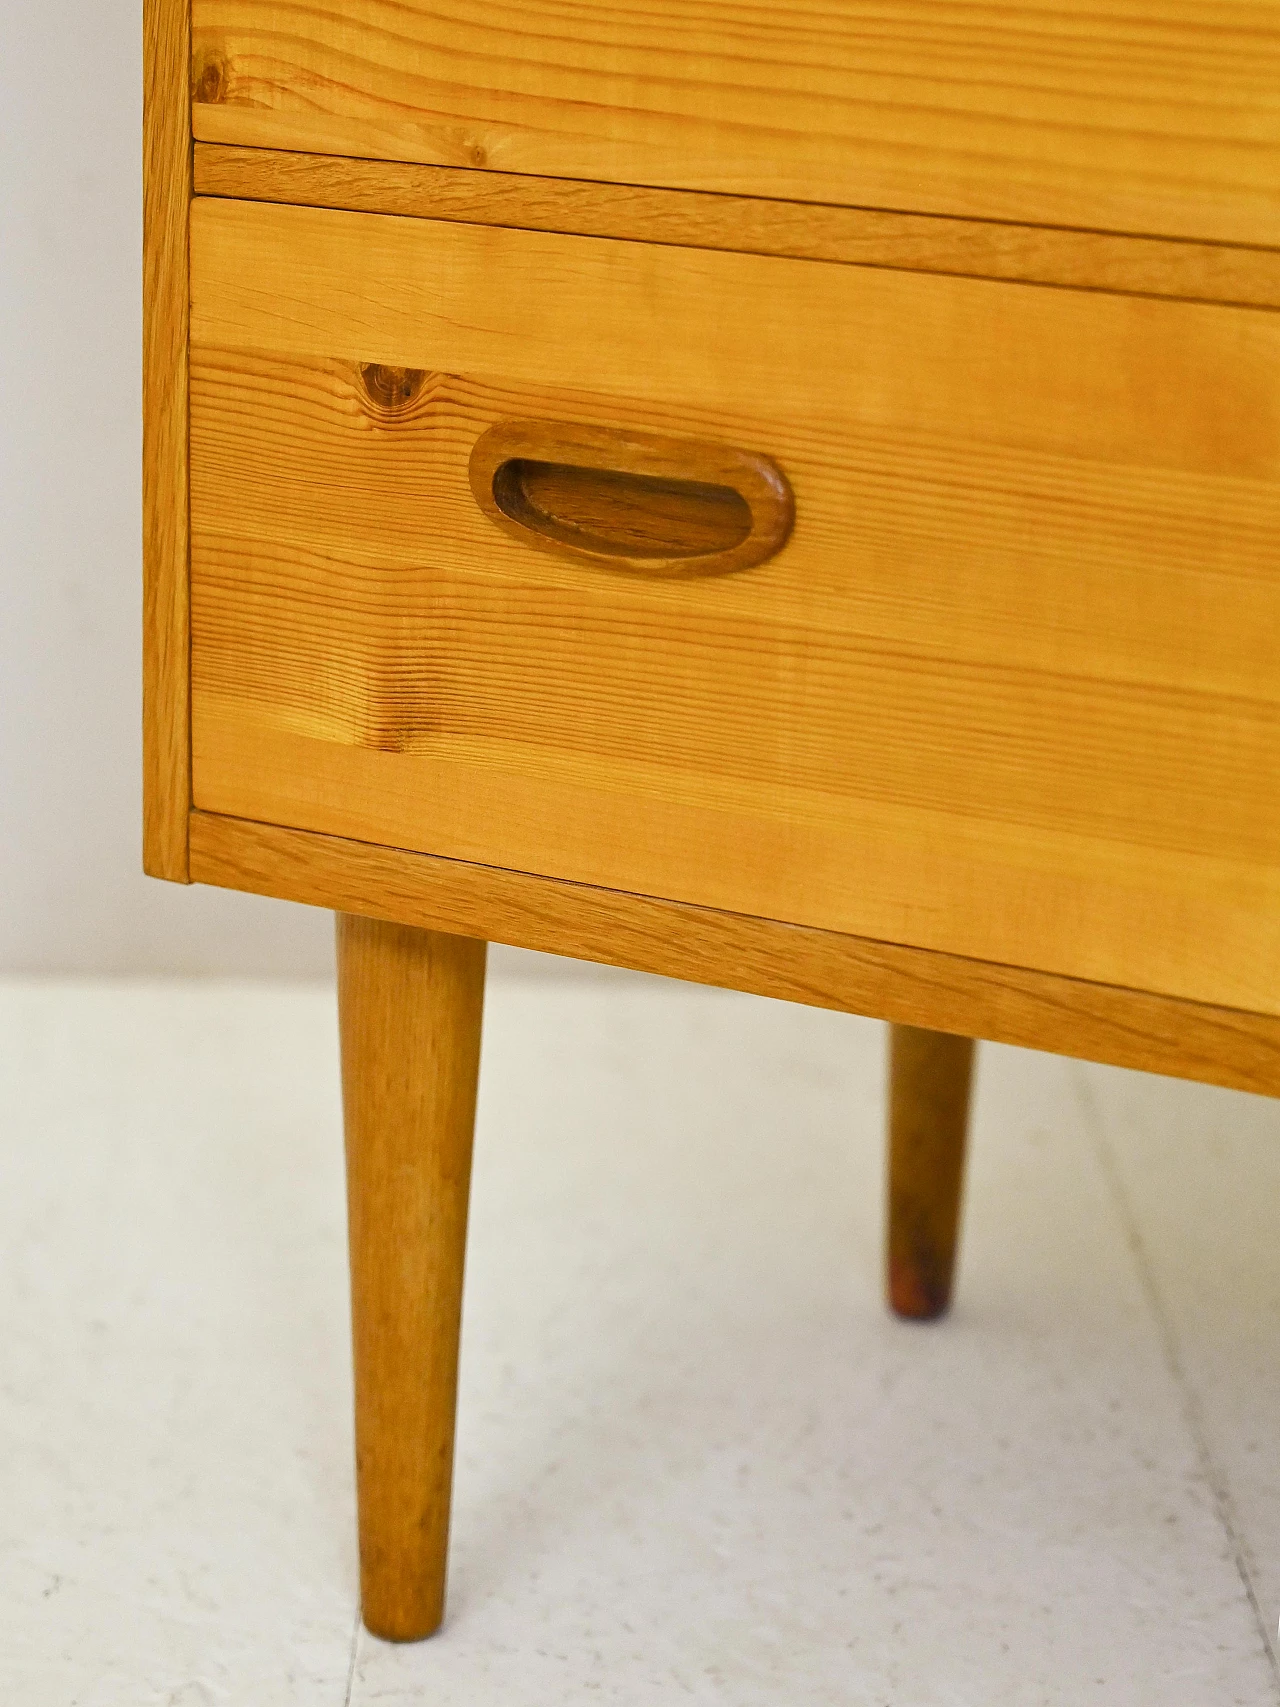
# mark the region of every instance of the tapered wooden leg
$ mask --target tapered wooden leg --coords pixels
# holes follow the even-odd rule
[[[434,1632],[443,1612],[453,1453],[460,1311],[483,996],[485,944],[470,940],[341,914],[337,922],[339,1008],[346,1143],[356,1409],[356,1446],[363,1620],[370,1631],[389,1640],[414,1640]]]
[[[932,1319],[946,1312],[951,1298],[963,1183],[974,1044],[972,1039],[896,1024],[890,1028],[890,1065],[887,1272],[889,1301],[896,1314],[913,1319]]]

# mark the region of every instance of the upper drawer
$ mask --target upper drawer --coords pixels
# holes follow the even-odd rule
[[[198,199],[193,208],[191,414],[192,718],[195,804],[221,812],[1264,1011],[1280,1004],[1280,314],[409,219]],[[589,474],[590,447],[654,435],[676,446],[658,472],[697,481],[678,523],[703,551],[733,542],[738,511],[705,485],[738,485],[767,522],[767,493],[743,477],[752,457],[773,458],[794,492],[795,529],[780,550],[740,572],[687,580],[558,555],[487,514],[476,459],[499,425],[508,456],[541,462],[520,477],[547,515],[638,542],[666,528],[681,494]]]
[[[990,7],[935,0],[814,0],[806,7],[733,0],[651,0],[640,8],[589,0],[558,9],[528,0],[495,7],[490,0],[328,0],[193,0],[195,131],[198,139],[612,181],[1280,246],[1280,0],[1103,0],[1086,8],[1048,0]]]

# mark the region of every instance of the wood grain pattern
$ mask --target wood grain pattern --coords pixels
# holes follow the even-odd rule
[[[192,815],[192,869],[194,880],[235,889],[838,1010],[1268,1094],[1280,1095],[1280,1020],[882,942],[878,942],[196,811]]]
[[[370,1631],[389,1640],[416,1640],[435,1631],[443,1615],[452,1473],[461,1301],[484,980],[484,943],[342,914],[336,927],[350,1238],[362,1615]]]
[[[538,177],[531,175],[196,143],[195,188],[199,194],[437,219],[874,266],[1274,308],[1280,307],[1280,250],[1070,230],[1040,226]]]
[[[824,202],[1258,244],[1280,245],[1280,0],[1223,0],[1209,8],[1179,0],[1107,0],[1085,9],[1050,0],[972,7],[917,0],[815,0],[801,9],[753,0],[649,0],[628,8],[593,0],[551,14],[539,0],[516,0],[497,11],[484,0],[460,0],[446,8],[420,0],[193,0],[195,133],[202,140]]]
[[[886,1261],[888,1299],[895,1313],[911,1320],[931,1320],[947,1312],[952,1297],[965,1164],[974,1047],[972,1038],[904,1025],[893,1025],[890,1032]]]
[[[193,412],[196,805],[218,811],[1256,1011],[1280,1007],[1280,345],[1280,317],[1259,312],[371,216],[198,200],[194,211]],[[748,576],[650,583],[582,570],[508,541],[476,510],[466,475],[471,446],[493,421],[524,416],[714,439],[776,457],[796,493],[796,530],[783,552]],[[359,375],[371,359],[430,375],[408,407],[375,407]]]
[[[188,535],[188,218],[191,193],[191,145],[188,96],[189,30],[187,0],[144,0],[143,215],[143,864],[150,875],[187,882],[187,824],[190,796]]]

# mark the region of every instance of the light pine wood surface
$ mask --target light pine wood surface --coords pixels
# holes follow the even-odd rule
[[[211,810],[1259,1012],[1280,1010],[1280,555],[1280,317],[1262,312],[423,221],[198,199],[193,212],[194,801]],[[656,584],[560,563],[505,536],[477,508],[466,471],[473,444],[496,421],[531,417],[713,440],[777,460],[796,493],[795,534],[769,564],[725,579]],[[419,372],[412,398],[387,405],[364,381],[369,361]]]
[[[946,1313],[952,1298],[965,1167],[974,1048],[973,1039],[901,1024],[890,1027],[886,1265],[888,1299],[895,1312],[908,1319],[929,1320]]]
[[[339,9],[304,0],[194,0],[194,123],[201,140],[1112,230],[1280,245],[1280,2],[1235,0],[1205,8],[1176,0],[1110,0],[1085,10],[1052,0],[964,8],[920,0],[815,0],[803,10],[751,0],[649,0],[635,8],[588,0],[560,14],[527,0],[500,8],[470,0],[443,8],[426,0],[347,0]]]
[[[191,144],[188,93],[189,28],[187,0],[144,0],[143,209],[143,781],[143,862],[148,874],[187,882],[187,828],[190,800],[188,516],[188,216],[191,193]]]
[[[196,811],[191,822],[192,873],[195,881],[658,974],[839,1010],[1272,1095],[1280,1094],[1280,1020],[1031,971],[599,888]]]
[[[362,1614],[369,1630],[390,1640],[413,1640],[431,1634],[443,1615],[453,1456],[461,1298],[483,997],[484,943],[341,914],[337,922],[338,985],[349,1210]]]
[[[198,194],[382,213],[932,272],[1266,307],[1280,307],[1280,250],[1259,248],[757,198],[308,153],[197,142],[194,153],[194,184]]]

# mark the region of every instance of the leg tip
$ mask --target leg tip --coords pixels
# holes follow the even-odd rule
[[[435,1634],[441,1626],[442,1618],[438,1616],[430,1620],[418,1620],[398,1618],[383,1618],[372,1612],[362,1608],[361,1616],[364,1627],[368,1633],[381,1640],[399,1644],[408,1644],[424,1640]]]
[[[951,1288],[948,1280],[915,1266],[893,1263],[889,1269],[887,1292],[889,1305],[894,1314],[903,1319],[918,1321],[936,1320],[948,1312],[951,1301]]]
[[[362,1591],[361,1618],[365,1629],[378,1639],[394,1643],[411,1643],[421,1641],[435,1634],[442,1624],[444,1609],[443,1595],[414,1592],[412,1586],[408,1593]]]

